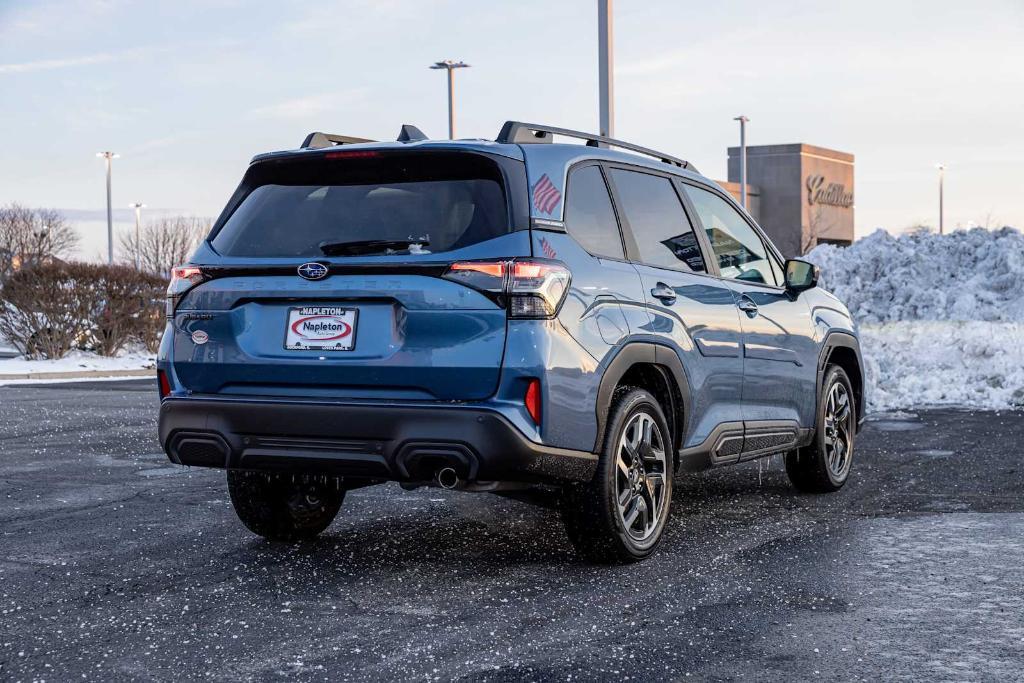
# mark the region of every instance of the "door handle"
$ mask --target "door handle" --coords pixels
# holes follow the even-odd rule
[[[750,299],[743,296],[736,305],[741,310],[745,312],[751,317],[757,316],[758,311],[758,307],[756,303]]]
[[[666,305],[671,305],[676,301],[677,297],[675,292],[671,287],[659,281],[656,286],[651,289],[651,295],[659,300]]]

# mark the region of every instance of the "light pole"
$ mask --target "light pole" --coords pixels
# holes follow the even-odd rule
[[[141,209],[146,207],[145,203],[136,202],[129,205],[129,208],[135,208],[135,243],[134,247],[135,265],[137,271],[141,269],[140,261],[141,257],[140,231],[141,213]]]
[[[598,18],[599,40],[598,58],[599,62],[599,132],[602,136],[613,137],[614,133],[614,95],[613,62],[613,0],[598,0]]]
[[[104,152],[98,152],[96,156],[105,159],[106,167],[106,188],[107,210],[108,244],[108,264],[113,264],[113,241],[112,218],[111,185],[112,160],[120,156],[114,152],[106,151]]]
[[[748,204],[747,181],[747,159],[746,138],[745,133],[746,123],[750,121],[746,116],[741,115],[733,119],[740,122],[740,172],[741,194],[741,203],[744,209],[749,210]]]
[[[448,59],[446,60],[437,62],[429,67],[432,69],[445,69],[447,72],[448,96],[448,135],[449,139],[454,139],[454,105],[453,82],[453,70],[460,68],[468,68],[470,65],[461,61],[455,62],[452,60]]]
[[[939,172],[939,234],[942,235],[944,231],[944,172],[946,167],[942,162],[935,165]]]

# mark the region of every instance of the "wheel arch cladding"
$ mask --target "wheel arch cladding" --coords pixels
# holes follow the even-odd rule
[[[678,459],[678,453],[684,436],[689,410],[689,387],[681,363],[676,354],[667,348],[648,343],[633,343],[623,346],[605,369],[600,383],[596,405],[597,435],[593,451],[599,453],[604,444],[606,423],[616,389],[622,386],[633,386],[647,390],[657,399],[662,408],[671,431],[674,457]]]
[[[853,389],[856,405],[858,425],[863,419],[866,411],[863,374],[859,344],[854,336],[843,333],[832,333],[826,340],[822,353],[823,362],[819,363],[818,374],[818,391],[821,392],[824,375],[828,365],[836,365],[842,368],[848,377]]]

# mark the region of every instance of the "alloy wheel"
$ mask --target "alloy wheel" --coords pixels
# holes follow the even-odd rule
[[[826,463],[832,476],[838,480],[844,479],[852,461],[852,439],[853,429],[852,422],[853,412],[851,408],[850,394],[843,382],[834,382],[831,387],[826,401],[824,419],[825,427],[824,440]]]
[[[621,433],[617,450],[616,494],[619,515],[625,529],[632,539],[643,542],[654,533],[667,510],[666,483],[666,455],[664,438],[653,416],[645,412],[639,412],[632,416]]]

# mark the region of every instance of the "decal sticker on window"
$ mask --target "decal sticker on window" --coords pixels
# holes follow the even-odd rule
[[[542,213],[551,214],[554,209],[558,204],[562,195],[552,182],[547,174],[544,174],[535,185],[532,193],[534,206]]]

